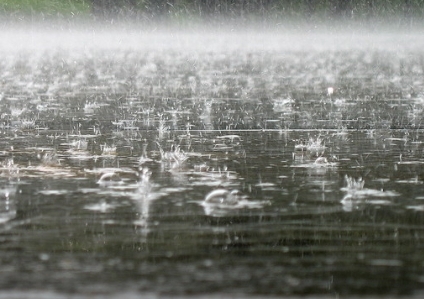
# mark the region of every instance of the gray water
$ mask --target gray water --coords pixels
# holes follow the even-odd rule
[[[424,63],[420,35],[306,35],[278,33],[250,35],[246,34],[116,33],[57,33],[16,32],[2,36],[12,42],[2,45],[0,67],[0,142],[1,146],[0,209],[0,288],[8,293],[18,289],[28,296],[33,292],[51,292],[71,294],[207,295],[400,295],[420,294],[424,286],[424,188],[423,157]],[[214,201],[209,199],[211,192],[225,194]],[[237,195],[227,195],[237,189]]]

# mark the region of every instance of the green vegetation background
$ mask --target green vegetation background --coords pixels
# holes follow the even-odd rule
[[[0,2],[0,12],[5,15],[14,16],[22,16],[29,15],[38,14],[46,16],[70,16],[78,14],[84,15],[88,15],[90,13],[91,5],[91,1],[81,0],[4,0]]]
[[[286,0],[2,0],[0,4],[0,15],[6,19],[66,19],[72,18],[93,19],[138,19],[145,20],[164,19],[180,21],[188,20],[195,21],[209,20],[214,18],[229,19],[256,20],[265,18],[270,19],[301,20],[330,20],[335,19],[366,20],[377,18],[401,21],[420,20],[424,14],[424,0]]]

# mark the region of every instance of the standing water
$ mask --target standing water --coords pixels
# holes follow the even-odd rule
[[[16,31],[2,36],[0,70],[0,156],[0,270],[0,286],[6,295],[39,293],[49,297],[67,293],[133,296],[147,294],[250,296],[277,295],[420,295],[424,287],[424,118],[424,62],[421,43],[417,36],[353,35],[250,34],[236,33],[217,34],[114,32],[37,33]]]

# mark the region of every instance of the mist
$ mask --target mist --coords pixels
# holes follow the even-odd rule
[[[31,4],[27,8],[7,2],[0,7],[1,20],[0,25],[2,42],[0,48],[17,52],[21,50],[83,49],[93,48],[126,49],[178,49],[206,51],[224,48],[234,50],[238,49],[271,51],[272,50],[341,50],[359,48],[398,50],[403,50],[422,46],[422,8],[417,3],[409,1],[390,1],[372,5],[366,1],[353,2],[349,1],[251,1],[124,1],[93,0],[89,1],[71,1],[67,4],[55,4],[46,0]]]

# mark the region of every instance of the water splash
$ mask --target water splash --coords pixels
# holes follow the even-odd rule
[[[16,185],[6,185],[8,186],[3,186],[0,190],[0,224],[7,222],[16,217],[17,210],[16,205],[16,201],[15,197],[18,190],[18,186]]]
[[[174,166],[171,168],[174,168],[182,165],[188,158],[187,154],[182,150],[181,149],[179,145],[172,145],[170,151],[164,151],[160,145],[161,144],[157,143],[159,147],[161,159],[161,161],[166,163],[170,163]]]
[[[363,190],[364,188],[365,181],[360,177],[357,179],[354,178],[347,175],[345,175],[346,188],[348,192],[350,191],[354,191]]]
[[[121,185],[124,183],[118,174],[119,173],[113,172],[107,172],[103,174],[97,182],[100,186],[112,186]]]
[[[340,202],[343,206],[343,210],[350,212],[357,208],[362,204],[385,205],[391,205],[392,203],[388,198],[400,196],[400,194],[394,191],[386,190],[380,190],[364,188],[365,182],[362,178],[355,179],[351,177],[346,175],[345,177],[346,187],[341,188],[342,191],[347,192]],[[383,198],[383,200],[380,199]]]
[[[205,214],[216,217],[221,217],[227,215],[232,211],[244,209],[258,209],[270,204],[270,201],[257,201],[249,200],[247,196],[242,194],[239,190],[234,190],[230,191],[226,189],[218,188],[208,193],[200,204],[204,209]]]
[[[102,155],[105,156],[115,156],[116,154],[117,147],[115,145],[111,145],[103,144],[102,146],[101,144]]]

